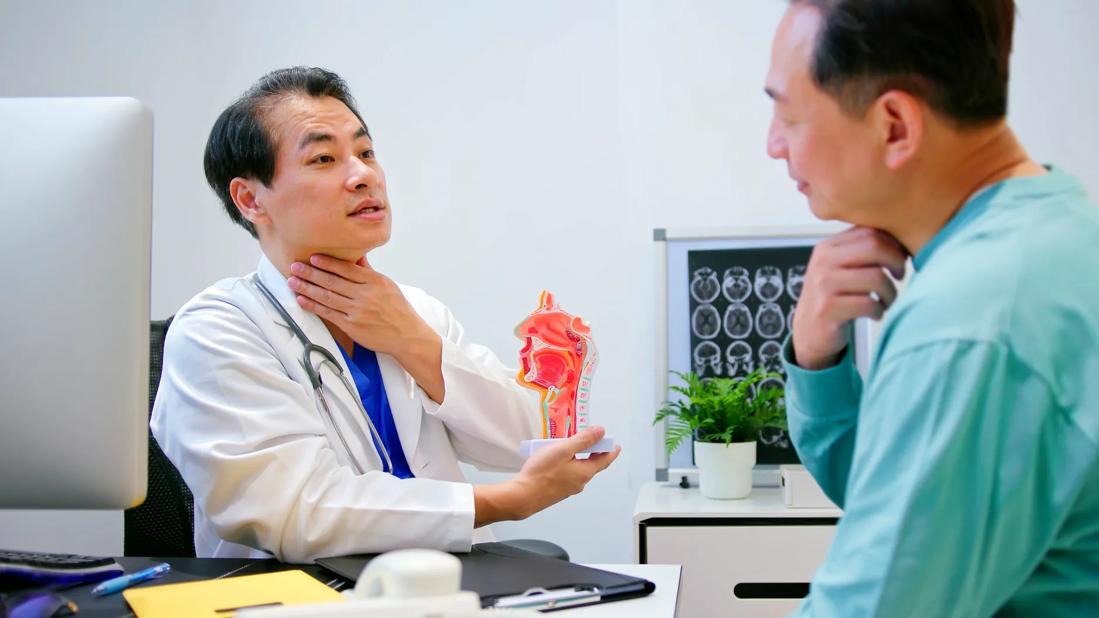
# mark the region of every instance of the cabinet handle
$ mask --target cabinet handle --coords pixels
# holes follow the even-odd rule
[[[736,584],[733,589],[734,596],[739,599],[794,599],[803,598],[808,595],[810,586],[809,582],[754,582]]]

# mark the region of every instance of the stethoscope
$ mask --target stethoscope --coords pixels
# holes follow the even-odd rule
[[[337,375],[358,406],[374,439],[373,443],[383,458],[383,472],[393,473],[393,464],[380,435],[360,400],[356,389],[333,354],[325,348],[310,341],[301,328],[264,284],[256,276],[255,283],[260,291],[284,320],[304,347],[303,357],[301,363],[307,374],[312,387],[353,466],[360,475],[365,473],[350,448],[341,429],[337,424],[322,388],[323,385],[320,370],[325,364]],[[322,358],[315,366],[311,361],[312,352],[320,354]]]

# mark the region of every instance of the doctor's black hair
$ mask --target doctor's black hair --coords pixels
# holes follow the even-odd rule
[[[204,168],[207,181],[219,198],[230,218],[249,232],[254,238],[258,238],[254,225],[244,218],[235,205],[229,191],[229,184],[236,177],[256,179],[268,187],[273,179],[278,146],[276,137],[265,123],[266,117],[279,102],[291,96],[332,97],[346,105],[366,129],[366,125],[357,108],[346,82],[336,73],[321,68],[299,66],[272,71],[262,77],[219,115],[210,132],[204,154]]]
[[[1014,0],[792,0],[791,4],[806,4],[818,8],[823,18],[816,39],[811,62],[811,74],[816,84],[836,99],[847,113],[861,117],[875,99],[888,90],[897,89],[910,93],[924,101],[935,111],[962,127],[983,125],[1006,117],[1010,57],[1016,9]]]

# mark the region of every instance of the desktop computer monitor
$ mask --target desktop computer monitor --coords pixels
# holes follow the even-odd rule
[[[132,98],[10,98],[0,100],[0,258],[4,296],[0,308],[0,508],[40,508],[123,509],[144,501],[147,473],[147,441],[151,198],[152,188],[152,121],[150,112]]]

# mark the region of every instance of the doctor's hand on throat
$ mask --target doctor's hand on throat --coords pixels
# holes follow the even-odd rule
[[[443,401],[445,390],[441,367],[442,344],[439,336],[413,309],[395,282],[371,268],[365,257],[353,262],[318,254],[310,256],[309,263],[293,262],[290,266],[291,275],[287,284],[297,295],[297,302],[305,310],[313,313],[335,327],[357,344],[378,353],[391,355],[415,380],[430,398],[439,404]],[[338,333],[333,333],[339,344],[344,345]]]
[[[524,519],[583,490],[586,485],[595,475],[608,467],[618,456],[621,450],[620,445],[611,453],[596,453],[585,459],[576,459],[576,454],[592,446],[604,436],[604,430],[600,427],[590,427],[579,431],[576,435],[539,450],[529,459],[515,477],[502,483],[474,486],[475,528],[500,521]]]
[[[904,276],[907,251],[894,237],[883,231],[866,227],[856,227],[819,242],[812,253],[805,275],[804,284],[794,315],[792,342],[797,365],[807,370],[819,370],[833,366],[838,362],[847,345],[846,327],[849,322],[860,317],[880,318],[897,297],[896,287],[886,274],[886,270],[899,280]]]

